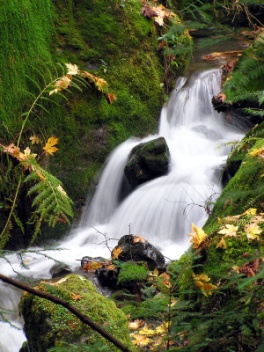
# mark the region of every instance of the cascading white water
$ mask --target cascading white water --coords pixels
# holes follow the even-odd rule
[[[66,250],[56,251],[49,251],[48,255],[71,266],[73,271],[81,265],[77,260],[86,255],[93,257],[99,256],[110,257],[108,246],[116,246],[117,239],[126,234],[131,233],[140,235],[156,246],[169,258],[176,259],[188,248],[190,239],[187,235],[191,230],[191,222],[201,227],[207,218],[208,202],[215,200],[221,191],[219,179],[219,173],[225,162],[229,149],[220,145],[232,140],[241,139],[244,134],[227,125],[223,115],[214,111],[211,102],[212,96],[219,94],[221,81],[221,74],[219,70],[211,70],[194,75],[188,80],[184,78],[179,78],[167,105],[162,109],[159,133],[153,136],[149,136],[141,140],[131,139],[122,144],[112,153],[107,162],[91,204],[87,208],[82,219],[80,228],[74,231],[58,246]],[[124,167],[132,148],[136,145],[153,139],[162,136],[166,139],[170,152],[170,169],[168,174],[148,182],[138,187],[123,200],[119,201],[119,196],[122,185]],[[15,254],[8,256],[9,263],[1,259],[1,273],[15,278],[17,271],[26,276],[37,278],[50,278],[50,267],[55,263],[44,256],[31,252],[25,260],[31,270],[22,269]],[[22,331],[16,330],[6,323],[0,323],[0,352],[18,352],[24,339]],[[0,284],[0,308],[13,310],[12,315],[5,314],[16,326],[21,327],[21,322],[18,317],[17,308],[19,293],[6,285]]]

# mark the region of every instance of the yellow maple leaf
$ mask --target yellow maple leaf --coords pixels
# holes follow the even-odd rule
[[[196,286],[200,288],[202,292],[205,296],[211,295],[213,290],[217,288],[217,286],[209,282],[211,279],[204,273],[203,273],[199,275],[194,275],[193,273],[193,278]]]
[[[133,334],[132,336],[133,338],[132,343],[135,345],[142,346],[146,346],[150,343],[150,339],[148,337],[137,334]]]
[[[207,234],[201,229],[203,228],[198,228],[193,222],[192,225],[192,230],[194,233],[195,234],[191,233],[187,235],[190,236],[192,236],[192,239],[189,241],[193,243],[193,247],[196,248],[198,248],[203,241],[204,241],[207,236]]]
[[[168,326],[165,325],[167,324],[162,324],[158,326],[157,326],[155,330],[156,335],[161,335],[168,332]]]
[[[139,335],[143,335],[148,337],[152,337],[152,336],[156,335],[155,330],[151,329],[149,329],[146,325],[144,328],[139,331]]]
[[[217,245],[216,248],[221,248],[226,249],[227,247],[227,245],[223,236]]]
[[[252,150],[249,154],[251,156],[258,156],[263,158],[264,156],[264,146],[260,148],[256,148]]]
[[[258,235],[262,233],[262,231],[258,224],[252,223],[249,224],[245,225],[244,229],[246,233],[248,240],[259,240],[259,236]]]
[[[219,231],[217,232],[220,234],[224,234],[226,238],[227,237],[235,237],[237,236],[238,226],[235,226],[231,224],[226,224],[224,228],[223,228]]]
[[[249,208],[249,209],[245,211],[242,215],[256,215],[257,209],[255,208]]]
[[[106,87],[108,85],[107,81],[103,80],[105,79],[99,78],[97,77],[95,84],[98,90],[98,91],[102,92],[105,86]]]
[[[53,153],[59,150],[57,147],[54,146],[58,143],[58,138],[57,138],[54,136],[53,136],[49,138],[46,144],[43,148],[45,151],[46,155],[51,154],[49,155],[53,155]]]
[[[120,254],[123,250],[122,247],[118,246],[114,248],[111,254],[111,256],[113,260],[118,259],[118,258]]]

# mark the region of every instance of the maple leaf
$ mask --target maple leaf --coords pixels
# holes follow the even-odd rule
[[[77,65],[76,64],[72,64],[68,63],[70,64],[65,64],[67,68],[68,69],[67,74],[72,75],[78,75],[79,73],[79,69]]]
[[[175,17],[175,14],[171,11],[167,9],[161,3],[160,5],[156,7],[152,7],[152,10],[156,12],[157,16],[154,17],[154,21],[161,26],[165,25],[164,24],[164,19],[168,19],[172,17]]]
[[[207,236],[207,234],[201,229],[203,228],[198,228],[193,222],[192,225],[192,232],[193,230],[194,234],[188,234],[188,236],[192,236],[192,239],[189,241],[193,243],[193,247],[196,248],[198,248],[203,241],[204,241]]]
[[[244,229],[246,233],[248,240],[259,240],[259,238],[258,234],[261,234],[262,232],[261,228],[256,224],[255,223],[251,223],[246,225],[245,225]]]
[[[38,138],[36,135],[34,135],[29,138],[31,142],[32,146],[34,144],[39,144],[40,142],[39,136]]]
[[[146,346],[150,343],[150,339],[147,337],[137,334],[133,334],[132,336],[133,338],[132,342],[134,345],[141,346]]]
[[[112,104],[115,100],[116,102],[117,98],[115,94],[111,93],[105,93],[106,98],[109,103]]]
[[[71,76],[66,75],[62,77],[58,80],[55,83],[55,89],[49,92],[49,95],[51,95],[67,89],[71,84]]]
[[[104,263],[105,262],[89,261],[82,267],[82,271],[86,270],[87,271],[92,270],[96,270],[103,267]]]
[[[250,215],[256,215],[257,209],[255,208],[250,208],[247,210],[242,214],[240,215],[247,215],[245,216]]]
[[[249,155],[254,156],[258,156],[264,158],[264,146],[260,148],[256,148],[252,150],[249,154]]]
[[[137,235],[134,235],[133,238],[133,243],[139,243],[137,242],[142,243],[148,242],[142,237]]]
[[[14,143],[9,144],[11,145],[5,146],[0,144],[1,146],[4,150],[3,150],[4,152],[9,154],[13,156],[13,157],[18,159],[18,161],[19,159],[20,161],[19,156],[21,152],[20,153],[20,148],[18,148],[18,147],[14,145]]]
[[[221,248],[226,249],[227,247],[227,245],[223,236],[217,245],[216,248]]]
[[[97,88],[100,92],[102,92],[104,87],[108,85],[108,84],[104,79],[96,77],[96,81],[95,84]]]
[[[223,227],[220,231],[217,232],[220,234],[224,234],[226,238],[227,237],[235,237],[237,236],[238,226],[235,226],[231,224],[226,224],[224,229]]]
[[[169,281],[170,279],[170,275],[165,272],[160,275],[158,276],[164,279],[163,280],[162,282],[166,287],[171,288],[172,286],[171,282]]]
[[[222,102],[224,102],[226,99],[226,95],[223,93],[219,93],[216,98],[217,99],[221,101]]]
[[[132,321],[134,322],[129,322],[129,329],[132,330],[138,330],[141,326],[145,324],[142,320],[136,319],[138,320]]]
[[[146,326],[144,328],[139,331],[139,335],[143,335],[149,337],[151,337],[155,335],[156,334],[155,331],[156,330],[150,329]]]
[[[157,326],[155,330],[155,332],[157,335],[161,335],[168,332],[168,327],[164,324],[160,324],[162,325]]]
[[[49,155],[54,155],[52,154],[59,150],[57,147],[54,146],[58,143],[58,138],[57,138],[54,136],[53,136],[49,138],[46,144],[43,148],[45,151],[46,155],[51,154]]]
[[[213,290],[218,287],[209,282],[211,279],[204,273],[203,273],[199,275],[194,275],[193,273],[193,278],[196,286],[200,288],[202,292],[205,296],[211,295]]]
[[[82,300],[82,296],[79,294],[72,293],[72,299],[76,301],[80,300],[81,298]]]
[[[149,19],[153,17],[157,16],[157,14],[150,6],[146,5],[144,6],[143,6],[141,10],[141,14],[145,15],[143,16]]]
[[[117,247],[114,248],[111,254],[111,256],[113,260],[118,259],[118,258],[120,254],[123,250],[122,247],[117,246]]]
[[[256,275],[256,274],[259,270],[260,265],[260,261],[259,259],[255,259],[255,260],[246,263],[240,268],[239,269],[239,273],[243,273],[244,274],[248,277],[252,277]]]
[[[98,91],[103,92],[104,87],[105,87],[109,84],[105,80],[99,77],[95,76],[90,73],[86,71],[82,71],[81,76],[88,79],[90,83],[92,83],[96,86]]]

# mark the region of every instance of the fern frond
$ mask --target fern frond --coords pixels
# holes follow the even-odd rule
[[[31,223],[35,223],[35,232],[34,230],[33,240],[35,240],[40,230],[42,223],[46,222],[49,226],[54,227],[58,221],[69,223],[72,216],[73,218],[72,201],[63,189],[60,181],[48,172],[40,167],[35,159],[33,158],[29,160],[30,161],[33,172],[25,178],[24,182],[29,183],[36,182],[30,188],[28,192],[28,196],[35,195],[35,197],[32,202],[32,206],[36,208],[30,221]]]

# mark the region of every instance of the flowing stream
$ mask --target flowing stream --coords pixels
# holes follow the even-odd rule
[[[35,279],[51,277],[50,270],[55,263],[47,255],[70,266],[73,271],[80,269],[80,259],[87,255],[92,257],[101,256],[110,258],[109,247],[113,248],[117,243],[117,239],[129,233],[140,235],[159,248],[167,258],[176,259],[190,246],[190,238],[186,235],[191,232],[191,223],[202,226],[207,218],[211,204],[221,193],[220,175],[230,150],[224,143],[233,140],[240,140],[245,133],[226,122],[223,115],[214,111],[211,102],[212,97],[221,91],[221,73],[219,69],[212,69],[194,74],[189,78],[179,78],[167,104],[162,109],[158,134],[140,140],[132,138],[117,147],[109,157],[102,173],[95,193],[83,214],[79,228],[74,230],[57,246],[64,250],[52,250],[35,253],[41,248],[30,248],[23,260],[29,269],[21,268],[20,259],[16,254],[9,255],[7,260],[1,259],[1,273],[11,277],[17,277],[18,273]],[[168,174],[143,184],[120,200],[120,196],[123,186],[123,171],[131,149],[138,144],[154,139],[161,136],[166,139],[170,153],[170,168]],[[0,308],[5,309],[7,318],[20,329],[23,324],[17,309],[20,292],[0,282]],[[6,323],[0,322],[0,352],[18,352],[25,338],[22,330],[18,330]]]

